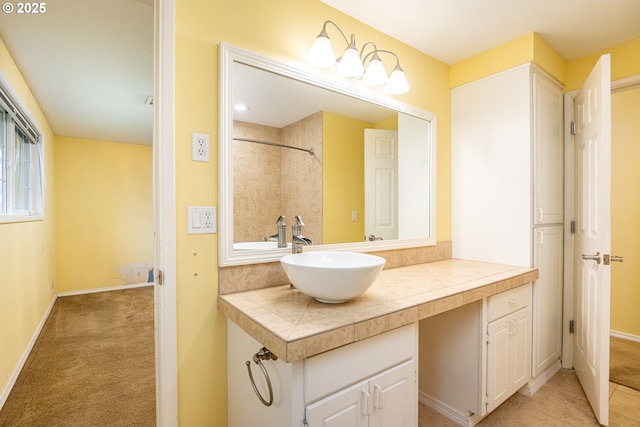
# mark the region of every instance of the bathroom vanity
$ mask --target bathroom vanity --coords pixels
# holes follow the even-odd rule
[[[417,426],[418,399],[434,406],[434,402],[453,409],[456,414],[476,413],[480,418],[513,393],[530,378],[531,283],[538,278],[538,269],[455,259],[438,261],[384,270],[370,289],[358,298],[343,304],[322,304],[287,285],[221,295],[218,301],[219,309],[228,319],[229,427],[253,425],[274,426],[328,426],[333,425],[374,426]],[[261,360],[263,368],[252,360],[263,346],[276,355],[278,360]],[[465,372],[430,382],[423,377],[431,372]],[[257,393],[266,401],[273,400],[270,407],[261,403]],[[256,390],[252,388],[247,363],[252,373]],[[458,394],[466,394],[468,399],[456,400]],[[466,393],[451,393],[447,390],[464,390]],[[271,383],[272,394],[266,382],[267,375]]]

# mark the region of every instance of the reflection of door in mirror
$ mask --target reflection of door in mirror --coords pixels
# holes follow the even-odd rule
[[[235,140],[233,149],[234,227],[234,242],[253,242],[268,239],[278,232],[275,224],[280,215],[284,215],[289,231],[295,215],[300,215],[306,223],[303,234],[318,244],[322,244],[322,114],[319,112],[282,128],[277,128],[238,121],[234,121],[233,132],[234,137],[279,144],[280,146]],[[314,150],[313,156],[303,151],[286,148],[295,147]],[[290,231],[286,239],[290,241]]]
[[[390,130],[366,129],[365,134],[365,234],[365,238],[369,240],[397,239],[397,189],[398,161],[397,152],[398,132]]]

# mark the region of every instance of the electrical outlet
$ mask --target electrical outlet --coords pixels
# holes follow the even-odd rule
[[[217,229],[216,206],[188,206],[188,234],[212,234],[216,233]]]
[[[193,132],[192,135],[192,160],[196,161],[200,161],[207,162],[210,160],[210,137],[208,134],[198,133]]]

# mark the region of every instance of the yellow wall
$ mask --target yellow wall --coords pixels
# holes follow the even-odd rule
[[[565,92],[577,90],[581,87],[591,70],[598,60],[601,55],[607,53],[611,54],[611,73],[612,81],[618,80],[634,76],[640,75],[640,39],[636,39],[629,42],[625,43],[573,60],[567,62],[566,71],[566,81]]]
[[[54,239],[55,201],[53,189],[55,185],[53,170],[53,161],[55,150],[55,138],[45,118],[1,39],[0,41],[0,72],[38,126],[44,138],[45,162],[44,166],[46,183],[45,194],[45,217],[43,221],[12,223],[0,223],[0,326],[0,394],[4,391],[21,357],[54,297],[55,257]]]
[[[323,112],[323,243],[328,244],[363,241],[364,233],[364,129],[373,127],[372,123],[361,121],[331,113]],[[351,213],[355,209],[359,214],[357,220],[352,222]]]
[[[640,227],[637,222],[640,217],[640,193],[637,188],[640,181],[640,169],[637,164],[640,157],[640,145],[637,140],[640,133],[640,87],[617,92],[612,95],[612,164],[611,211],[612,221],[611,225],[612,237],[611,245],[613,254],[625,256],[625,262],[613,264],[611,270],[611,329],[640,337],[640,312],[638,308],[640,301],[640,242]]]
[[[67,292],[137,283],[147,282],[148,270],[154,259],[153,217],[152,146],[63,137],[57,137],[55,158],[56,230],[56,249],[57,259],[56,292]]]
[[[229,1],[208,1],[176,2],[176,146],[177,260],[179,411],[180,424],[186,426],[226,426],[226,321],[216,310],[217,282],[217,235],[186,235],[186,205],[218,204],[217,180],[218,84],[217,44],[221,41],[280,60],[304,64],[307,52],[325,20],[332,19],[346,31],[356,34],[359,40],[373,40],[380,48],[389,49],[398,54],[411,85],[411,92],[397,98],[438,115],[437,240],[442,241],[450,240],[450,118],[449,67],[315,0]],[[193,131],[212,134],[212,157],[210,163],[196,163],[191,161],[190,139]]]
[[[565,77],[565,60],[549,46],[541,36],[535,33],[530,33],[517,39],[495,48],[464,60],[451,66],[451,73],[450,84],[452,88],[529,62],[534,62],[563,84]]]

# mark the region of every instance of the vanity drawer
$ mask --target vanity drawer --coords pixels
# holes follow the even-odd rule
[[[346,387],[406,361],[417,357],[417,322],[400,328],[311,357],[304,360],[305,398],[306,403],[310,403]]]
[[[490,322],[516,311],[531,304],[532,296],[532,286],[530,282],[528,284],[491,296],[488,301],[488,321]]]

